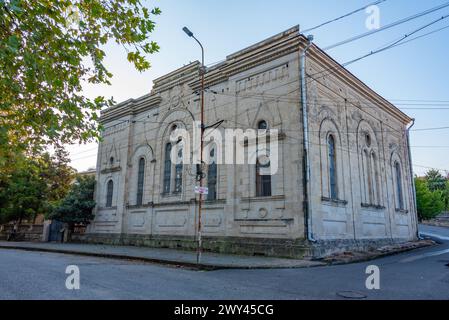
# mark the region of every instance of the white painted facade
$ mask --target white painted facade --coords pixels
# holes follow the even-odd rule
[[[416,239],[417,223],[406,134],[411,119],[366,86],[317,47],[312,46],[307,56],[307,91],[309,112],[310,184],[311,237],[316,241],[342,240],[389,240],[400,241]],[[248,239],[255,242],[266,239],[287,240],[307,239],[303,206],[303,132],[300,98],[299,55],[307,42],[295,27],[271,38],[228,56],[225,62],[208,69],[206,76],[205,113],[206,126],[225,120],[218,129],[223,132],[225,128],[257,129],[260,120],[266,121],[268,128],[279,130],[279,170],[271,179],[271,196],[258,197],[256,187],[256,165],[232,165],[218,164],[217,169],[217,200],[205,201],[203,208],[203,232],[206,237],[225,239]],[[164,191],[165,148],[174,125],[192,132],[193,121],[199,121],[199,63],[195,62],[155,80],[151,93],[138,99],[126,101],[102,112],[101,120],[105,127],[98,155],[95,219],[88,229],[89,235],[131,237],[176,237],[181,236],[195,238],[198,206],[194,192],[195,180],[195,166],[183,165],[181,185],[174,164],[171,169],[169,193]],[[139,161],[144,161],[144,171],[142,204],[139,204],[138,179]],[[335,145],[333,158],[329,157],[329,141],[331,135]],[[113,185],[111,203],[107,203],[109,180]],[[331,180],[330,159],[334,159],[333,177]]]

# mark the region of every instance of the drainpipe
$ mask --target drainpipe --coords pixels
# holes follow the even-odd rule
[[[313,236],[312,227],[312,213],[311,213],[309,196],[310,192],[310,170],[309,147],[309,139],[308,116],[307,96],[306,87],[306,65],[305,61],[307,52],[312,44],[313,38],[312,34],[307,37],[308,42],[307,45],[301,53],[300,58],[300,66],[301,88],[301,103],[303,118],[303,144],[304,148],[303,152],[303,156],[304,196],[303,205],[305,216],[305,227],[308,241],[316,242]]]
[[[415,125],[415,119],[412,119],[412,123],[407,129],[406,137],[407,139],[407,145],[409,161],[409,165],[411,180],[412,190],[412,194],[415,211],[415,217],[414,217],[416,224],[416,233],[417,239],[420,239],[418,227],[417,208],[417,204],[416,193],[414,177],[412,161],[412,157],[410,145],[410,132],[411,128]]]

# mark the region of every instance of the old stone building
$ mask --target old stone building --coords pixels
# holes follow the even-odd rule
[[[209,187],[209,193],[203,204],[203,225],[204,249],[226,252],[283,256],[321,255],[325,252],[417,239],[417,223],[407,130],[413,120],[376,93],[316,46],[312,44],[305,55],[305,77],[301,77],[301,56],[309,41],[295,27],[226,57],[225,61],[206,69],[205,124],[209,126],[223,120],[215,129],[222,132],[229,128],[251,128],[265,130],[272,144],[275,139],[278,147],[278,169],[274,175],[261,175],[257,164],[222,164],[218,161],[205,166],[205,185]],[[155,80],[151,92],[143,97],[128,100],[102,112],[101,121],[105,127],[98,154],[95,220],[90,225],[85,239],[89,241],[155,246],[195,248],[198,213],[198,195],[194,194],[196,165],[190,164],[175,164],[170,158],[172,143],[169,133],[181,127],[193,134],[195,123],[200,117],[200,99],[199,62],[194,62]],[[225,157],[224,152],[209,146],[208,152],[214,157]],[[307,89],[302,98],[301,79]],[[257,143],[246,140],[244,147]],[[269,136],[276,130],[276,139]]]

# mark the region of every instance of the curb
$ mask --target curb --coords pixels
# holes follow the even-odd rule
[[[97,257],[110,259],[114,259],[135,261],[139,261],[175,267],[185,267],[193,270],[204,271],[226,270],[233,269],[249,270],[289,269],[298,269],[327,266],[321,261],[322,265],[302,266],[250,266],[246,265],[242,266],[218,265],[206,264],[201,263],[199,264],[191,262],[169,260],[136,256],[132,256],[116,254],[101,253],[66,250],[62,249],[38,248],[34,247],[14,246],[6,246],[0,245],[0,249],[20,250],[24,251],[57,253],[64,254],[84,256]],[[320,262],[319,260],[314,262]]]
[[[434,240],[433,243],[424,243],[421,245],[416,247],[399,249],[388,252],[374,254],[363,257],[351,259],[347,261],[343,261],[339,260],[335,261],[323,261],[323,259],[319,260],[327,265],[331,266],[332,265],[342,265],[356,263],[371,261],[377,259],[395,255],[415,250],[433,246],[437,245],[437,244]]]
[[[84,256],[105,258],[110,259],[128,260],[135,261],[139,261],[153,263],[162,265],[166,265],[178,267],[185,267],[196,270],[210,271],[222,269],[240,269],[240,267],[222,266],[211,265],[203,264],[199,264],[188,262],[184,262],[169,260],[165,260],[153,258],[149,258],[114,254],[86,252],[57,249],[39,248],[16,246],[4,246],[0,245],[0,249],[20,250],[24,251],[57,253],[64,254]],[[252,267],[241,267],[241,269],[249,269]]]

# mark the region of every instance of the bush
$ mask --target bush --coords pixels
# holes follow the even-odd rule
[[[427,220],[431,219],[435,217],[443,211],[445,207],[445,203],[443,195],[443,191],[439,190],[432,191],[430,190],[426,179],[420,178],[415,178],[415,182],[417,203],[418,216],[420,220]]]
[[[94,196],[95,178],[87,176],[84,177],[78,176],[75,183],[72,186],[68,194],[53,210],[49,216],[50,219],[54,219],[68,224],[70,230],[73,230],[75,224],[82,224],[87,225],[94,217],[92,211],[95,206]]]

